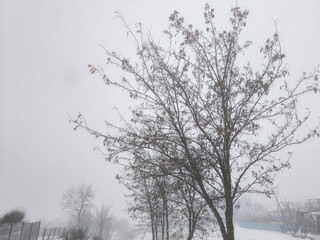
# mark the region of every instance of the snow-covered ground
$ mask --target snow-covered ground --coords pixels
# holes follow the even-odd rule
[[[301,238],[293,237],[292,235],[283,233],[270,231],[242,228],[238,226],[235,226],[235,239],[238,240],[301,240]],[[222,240],[222,239],[221,235],[217,232],[216,232],[204,239],[212,240],[210,239],[217,240]],[[137,240],[148,240],[152,239],[150,234],[145,234],[145,235],[138,237]],[[320,240],[319,235],[315,236],[312,236],[314,240]],[[311,238],[306,238],[306,240],[308,240]],[[198,240],[200,239],[194,238]]]
[[[287,234],[277,232],[261,230],[250,229],[242,228],[237,226],[235,229],[236,240],[295,240],[299,239]]]
[[[301,240],[301,238],[293,237],[292,235],[283,233],[270,231],[264,230],[260,230],[252,229],[242,228],[238,226],[235,226],[235,239],[238,240]],[[221,235],[219,238],[218,234],[219,236],[218,232],[217,234],[210,237],[208,239],[222,240]],[[313,235],[312,238],[306,238],[306,240],[312,239],[316,240],[320,240],[320,236],[318,235]]]

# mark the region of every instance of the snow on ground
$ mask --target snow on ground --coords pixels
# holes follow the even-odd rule
[[[235,226],[235,239],[238,240],[301,240],[301,238],[296,238],[291,235],[283,233],[264,230],[260,230],[252,229],[242,228],[238,226]],[[216,232],[204,239],[212,240],[210,239],[217,240],[222,240],[220,233]],[[137,240],[148,240],[152,239],[151,234],[145,234],[145,235],[138,237]],[[319,235],[317,236],[313,236],[315,240],[320,240]],[[200,240],[197,238],[195,238],[195,240]],[[309,238],[306,239],[309,240]]]
[[[238,240],[302,240],[299,238],[297,238],[285,233],[271,231],[242,228],[238,226],[235,226],[235,239]],[[217,234],[216,235],[208,238],[209,239],[222,240],[222,237],[218,237]]]
[[[288,234],[277,232],[262,230],[249,229],[243,228],[236,226],[235,228],[235,232],[236,240],[296,240],[299,238],[296,238]]]

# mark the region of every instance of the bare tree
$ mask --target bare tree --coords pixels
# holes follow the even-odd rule
[[[126,175],[116,177],[132,192],[126,197],[130,197],[133,201],[129,211],[134,219],[140,221],[140,227],[147,228],[152,234],[152,240],[164,239],[169,240],[170,238],[177,239],[178,234],[183,239],[192,239],[196,234],[204,236],[207,232],[205,228],[209,226],[208,222],[213,222],[209,217],[207,213],[206,203],[201,197],[195,189],[188,184],[189,180],[183,180],[177,179],[169,174],[164,174],[163,171],[156,166],[148,170],[149,161],[146,162],[146,166],[142,166],[146,161],[139,160],[139,165],[133,165],[124,168],[126,172]],[[181,178],[186,177],[182,173]],[[191,183],[194,180],[190,179]],[[161,166],[162,169],[165,167]]]
[[[174,186],[172,186],[172,193],[169,197],[169,201],[172,202],[173,207],[174,211],[173,213],[175,225],[180,226],[182,233],[183,239],[192,240],[196,234],[202,237],[206,235],[208,231],[207,231],[213,221],[210,217],[208,213],[207,204],[198,192],[188,183],[195,180],[191,179],[183,181],[177,179]],[[186,230],[187,234],[183,234]]]
[[[143,172],[136,168],[126,168],[126,173],[123,177],[118,176],[119,181],[126,186],[132,193],[126,196],[129,197],[133,200],[128,210],[134,220],[138,220],[141,228],[152,234],[152,240],[169,239],[168,235],[169,233],[169,208],[167,200],[168,191],[164,187],[166,179],[162,176],[154,175],[151,173],[155,171]]]
[[[72,228],[80,229],[86,234],[90,225],[92,216],[91,213],[92,206],[92,201],[95,195],[93,187],[89,184],[82,183],[76,187],[72,187],[65,192],[62,197],[62,209],[67,215],[69,219]]]
[[[120,219],[117,224],[117,235],[119,240],[134,240],[138,235],[138,234],[137,230],[133,228],[131,224],[125,219]]]
[[[99,69],[89,65],[91,73],[99,72],[107,85],[115,86],[127,91],[131,98],[138,101],[139,105],[133,109],[130,121],[123,119],[123,124],[119,126],[107,122],[107,127],[117,130],[103,133],[90,128],[81,115],[73,121],[77,127],[83,128],[97,137],[101,137],[106,147],[106,159],[117,163],[138,165],[139,160],[148,163],[147,169],[158,168],[164,173],[185,181],[196,190],[206,202],[217,222],[224,240],[234,240],[233,209],[236,202],[244,192],[256,192],[268,195],[273,194],[273,181],[277,172],[290,166],[288,158],[281,158],[279,154],[291,146],[302,143],[319,134],[319,125],[307,124],[310,116],[310,111],[304,113],[297,108],[298,100],[305,95],[319,92],[318,69],[311,73],[304,73],[297,80],[291,78],[284,62],[285,56],[282,52],[278,31],[259,49],[263,60],[256,70],[249,63],[243,64],[243,55],[252,43],[241,39],[240,35],[246,24],[248,11],[243,11],[237,7],[231,10],[230,29],[217,30],[214,23],[215,14],[213,9],[206,5],[204,15],[205,26],[203,31],[186,24],[176,10],[170,17],[170,27],[164,31],[168,41],[162,45],[143,32],[140,24],[136,33],[128,27],[128,31],[136,42],[138,62],[133,64],[126,58],[114,52],[106,50],[108,67],[118,68],[125,73],[120,80],[110,78],[104,69]]]
[[[115,223],[114,216],[111,214],[110,209],[111,211],[111,206],[107,206],[103,205],[98,209],[96,209],[94,216],[95,223],[97,228],[97,233],[100,239],[107,240],[111,240],[112,238],[112,236],[115,230]]]

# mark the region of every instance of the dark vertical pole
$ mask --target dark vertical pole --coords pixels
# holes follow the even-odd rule
[[[20,240],[22,240],[23,233],[24,227],[24,222],[22,222],[21,234],[20,235]]]
[[[43,235],[42,240],[44,240],[46,232],[47,229],[45,227]]]
[[[11,224],[10,226],[9,237],[8,235],[8,240],[10,240],[12,232],[13,224]]]
[[[31,223],[29,236],[29,240],[31,240],[32,231],[33,229],[33,224],[35,223]]]
[[[53,234],[52,239],[54,239],[56,231],[56,228],[54,228],[54,230]]]
[[[52,229],[52,227],[49,232],[49,234],[47,238],[47,240],[51,239],[50,238],[51,233]]]
[[[38,222],[38,227],[35,240],[38,240],[38,238],[40,230],[41,222]]]

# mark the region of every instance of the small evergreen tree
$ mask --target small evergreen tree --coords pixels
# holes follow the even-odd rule
[[[1,224],[10,223],[15,223],[20,222],[24,219],[25,215],[26,214],[22,211],[18,210],[13,210],[5,214],[2,218],[0,222]]]

